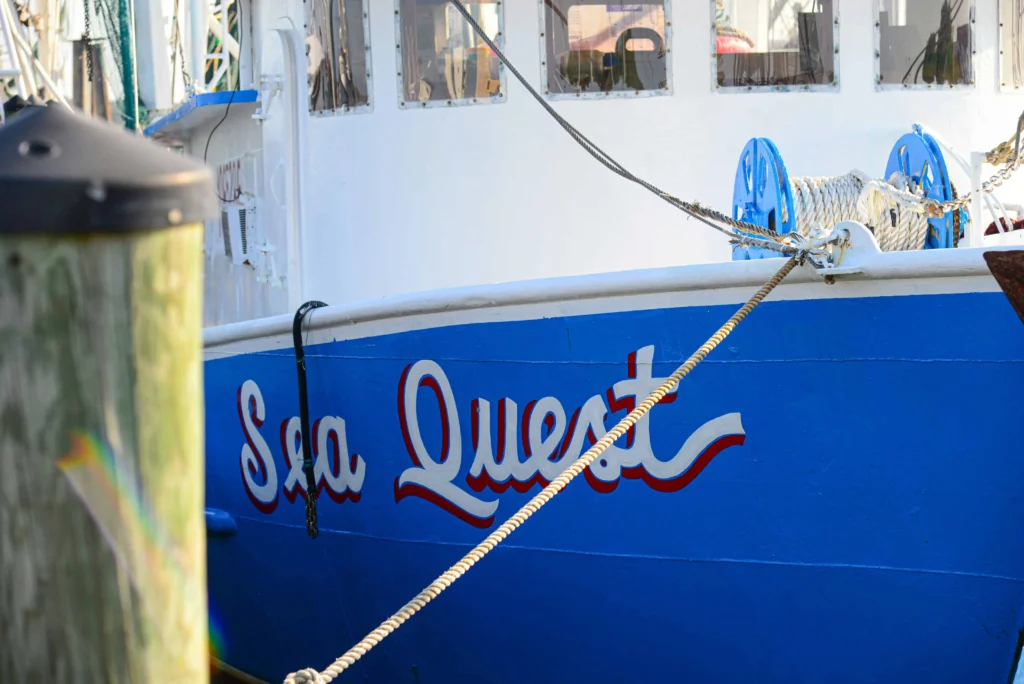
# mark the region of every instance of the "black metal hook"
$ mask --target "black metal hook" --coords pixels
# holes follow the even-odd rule
[[[301,333],[302,321],[306,314],[314,309],[329,306],[324,302],[313,300],[305,303],[299,307],[295,314],[293,325],[293,343],[297,365],[298,383],[298,392],[300,415],[301,443],[303,455],[303,464],[302,469],[306,476],[306,514],[307,532],[311,538],[316,538],[318,534],[316,503],[316,484],[313,464],[309,422],[308,395],[306,377],[305,356]]]

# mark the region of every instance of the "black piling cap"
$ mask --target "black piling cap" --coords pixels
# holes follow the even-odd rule
[[[89,118],[54,102],[47,106],[27,106],[0,127],[0,235],[116,233],[153,230],[202,221],[217,216],[217,203],[212,176],[204,165],[177,155],[106,122]]]

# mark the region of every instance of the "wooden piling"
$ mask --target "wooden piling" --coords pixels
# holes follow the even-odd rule
[[[0,646],[0,682],[150,683],[183,682],[204,684],[209,681],[205,561],[201,299],[202,222],[215,208],[211,177],[203,168],[114,127],[55,107],[30,107],[0,127]]]

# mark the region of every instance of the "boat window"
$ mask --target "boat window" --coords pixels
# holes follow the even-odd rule
[[[660,95],[671,93],[670,45],[671,39],[669,9],[663,0],[637,4],[608,4],[591,0],[541,0],[542,28],[542,78],[545,82],[545,89],[550,99],[589,97]]]
[[[876,34],[876,78],[880,89],[921,89],[969,86],[973,84],[974,0],[875,0],[878,11]]]
[[[368,107],[371,82],[369,67],[369,50],[366,39],[369,30],[368,17],[363,0],[306,0],[306,36],[309,110],[313,113],[344,112]]]
[[[426,107],[499,102],[504,100],[504,67],[454,5],[444,0],[396,0],[397,20],[399,35],[398,45],[400,105]],[[467,10],[498,48],[503,50],[503,8],[500,0],[463,0]]]
[[[999,41],[1000,59],[1000,86],[1003,91],[1017,91],[1024,88],[1024,0],[999,0],[999,21],[1000,37]]]
[[[714,52],[716,87],[720,89],[741,89],[745,91],[834,89],[837,84],[838,47],[836,43],[838,20],[833,0],[711,0],[714,16]]]

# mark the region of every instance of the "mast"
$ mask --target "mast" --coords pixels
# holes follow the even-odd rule
[[[133,0],[118,0],[118,22],[122,67],[122,80],[124,96],[124,102],[125,126],[130,130],[137,130],[139,126],[137,83],[136,79]]]
[[[190,39],[188,43],[188,67],[196,93],[205,91],[206,58],[208,31],[208,4],[206,0],[189,0],[189,19]]]

